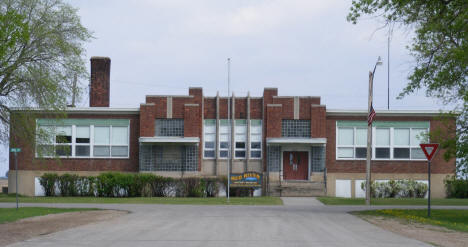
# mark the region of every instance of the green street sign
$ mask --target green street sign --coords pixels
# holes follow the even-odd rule
[[[12,148],[11,147],[10,152],[14,153],[18,153],[21,152],[21,148]]]

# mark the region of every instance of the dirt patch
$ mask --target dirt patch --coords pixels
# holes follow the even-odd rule
[[[53,214],[22,219],[15,222],[0,224],[0,231],[2,236],[0,239],[0,246],[5,246],[12,243],[29,239],[36,236],[45,235],[56,232],[83,225],[112,219],[114,218],[129,213],[124,211],[110,210],[97,210],[95,211],[69,212],[65,213]]]
[[[402,219],[395,219],[379,216],[357,215],[361,218],[384,229],[392,232],[401,235],[424,242],[437,246],[456,247],[461,247],[468,246],[468,233],[460,232],[437,226],[408,222]]]

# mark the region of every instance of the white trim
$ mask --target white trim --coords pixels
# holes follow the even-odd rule
[[[266,138],[266,141],[267,145],[276,144],[310,144],[308,145],[317,144],[325,144],[327,143],[327,139],[325,138],[290,138],[284,137],[282,138]]]
[[[416,117],[427,116],[431,117],[438,116],[442,113],[450,113],[450,111],[434,110],[376,110],[376,114],[380,116],[409,116]],[[331,109],[327,109],[326,111],[326,115],[329,116],[363,116],[367,117],[369,111],[365,110],[349,110]]]
[[[197,145],[200,141],[200,138],[198,137],[140,137],[139,140],[140,143],[197,143]]]

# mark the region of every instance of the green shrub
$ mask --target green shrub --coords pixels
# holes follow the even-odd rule
[[[415,197],[419,198],[423,198],[427,193],[428,187],[425,183],[419,182],[412,180],[391,180],[387,182],[379,182],[373,181],[371,184],[371,197],[382,198],[415,198]],[[361,187],[365,192],[365,182],[361,182]]]
[[[57,174],[49,173],[44,173],[39,179],[40,183],[44,190],[46,196],[55,196],[55,188],[58,177],[58,175]]]
[[[208,178],[210,179],[205,179],[205,196],[208,197],[215,197],[218,195],[219,191],[219,180],[215,178]]]
[[[77,183],[78,179],[78,175],[66,174],[62,174],[64,175],[58,176],[58,184],[59,192],[61,196],[77,196],[78,194]]]
[[[81,176],[69,174],[65,174],[60,176],[56,174],[44,174],[40,179],[41,184],[44,188],[46,196],[55,196],[56,187],[62,196],[88,196],[111,197],[132,197],[149,196],[166,197],[170,196],[187,197],[213,197],[217,196],[219,189],[219,184],[225,180],[217,178],[183,178],[177,179],[159,176],[153,174],[137,173],[139,174],[127,173],[108,172],[100,174],[96,177],[92,176]],[[242,191],[234,193],[243,195],[247,193]]]
[[[81,177],[78,177],[77,182],[77,187],[78,195],[83,196],[93,196],[97,195],[95,194],[96,186],[95,188],[96,177],[90,176],[87,177],[85,176]]]
[[[468,198],[468,180],[464,179],[457,179],[456,177],[452,176],[453,177],[448,177],[444,180],[447,198]]]

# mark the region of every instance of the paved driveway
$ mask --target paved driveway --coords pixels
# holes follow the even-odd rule
[[[95,207],[128,210],[132,213],[110,221],[91,224],[35,238],[12,245],[15,246],[164,246],[256,246],[408,246],[427,246],[426,244],[385,231],[347,213],[350,207],[330,207],[322,205],[314,199],[308,198],[285,198],[285,206],[201,206],[179,205],[126,205],[105,204],[101,205],[71,204],[39,204],[39,206],[72,207]],[[2,203],[0,207],[10,207],[15,205]],[[22,206],[38,206],[38,204],[28,204]]]

